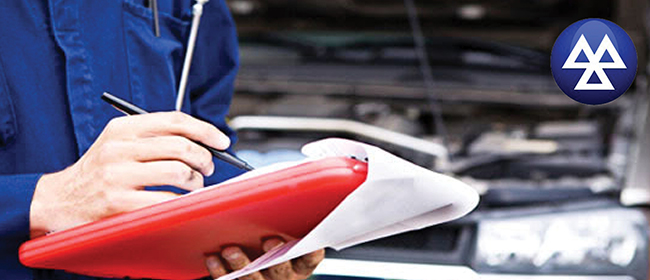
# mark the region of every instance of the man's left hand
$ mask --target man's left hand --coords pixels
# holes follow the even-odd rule
[[[239,278],[239,280],[301,280],[309,278],[316,267],[324,258],[325,252],[321,249],[296,259],[279,264],[262,271],[258,272]],[[239,247],[233,246],[225,248],[221,252],[221,258],[217,255],[211,255],[206,258],[206,265],[211,275],[215,279],[228,273],[232,270],[238,270],[243,268],[250,263],[250,260]],[[263,244],[263,250],[267,252],[272,249],[285,244],[281,239],[274,238],[265,241]],[[224,266],[222,259],[228,264],[228,267]]]

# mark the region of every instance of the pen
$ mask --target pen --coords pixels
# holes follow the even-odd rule
[[[127,115],[147,114],[148,112],[128,102],[110,94],[111,93],[104,92],[100,98],[105,101],[111,105],[118,110],[122,112]],[[240,159],[224,151],[220,151],[204,144],[196,141],[191,140],[195,143],[207,149],[213,156],[234,166],[248,171],[255,169],[247,163]]]

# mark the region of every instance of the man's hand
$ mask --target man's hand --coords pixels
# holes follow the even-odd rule
[[[143,190],[145,186],[172,185],[189,191],[203,188],[203,176],[210,176],[215,169],[210,152],[189,140],[195,140],[217,149],[226,149],[230,144],[229,138],[212,125],[179,112],[165,112],[116,118],[110,121],[96,141],[76,163],[62,171],[42,176],[37,184],[30,210],[30,230],[33,238],[51,231],[59,231],[114,215],[148,206],[176,197],[175,193]],[[307,278],[324,256],[324,251],[320,250],[292,261],[275,266],[261,273],[252,274],[243,279],[299,280]],[[234,270],[241,269],[250,262],[238,247],[229,247],[223,250],[222,256],[230,266],[227,270],[216,255],[208,257],[206,263],[211,274],[215,277],[223,275],[230,269]],[[277,238],[264,242],[263,249],[267,251],[284,243]]]
[[[33,238],[50,231],[62,230],[117,214],[155,204],[178,196],[170,192],[152,191],[144,191],[145,186],[171,185],[187,190],[195,190],[203,187],[203,176],[209,176],[215,171],[211,153],[188,139],[195,140],[217,149],[226,149],[230,144],[229,138],[212,125],[179,112],[166,112],[116,118],[111,120],[94,144],[75,164],[60,172],[45,175],[39,180],[32,201],[30,215],[30,230]]]
[[[308,278],[312,273],[316,267],[324,258],[325,252],[321,249],[288,262],[282,263],[267,269],[261,272],[256,272],[247,276],[239,278],[239,280],[302,280]],[[221,251],[221,257],[214,255],[206,257],[206,265],[211,275],[215,279],[228,273],[232,270],[238,270],[243,268],[251,262],[239,247],[227,247]],[[268,240],[263,243],[263,250],[266,252],[276,247],[285,244],[281,239],[274,238]],[[228,267],[224,266],[221,258],[227,262]]]

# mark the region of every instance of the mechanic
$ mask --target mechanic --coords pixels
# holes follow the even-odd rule
[[[218,149],[226,149],[237,139],[225,122],[238,65],[237,40],[233,21],[223,0],[213,0],[205,5],[183,108],[184,113],[170,112],[124,117],[100,100],[101,93],[107,91],[151,111],[172,111],[184,53],[184,45],[190,28],[192,0],[158,0],[160,36],[154,32],[152,11],[147,0],[86,1],[82,0],[27,0],[0,2],[0,35],[0,189],[0,274],[2,279],[92,279],[55,270],[33,270],[20,265],[17,248],[25,241],[52,231],[58,231],[167,200],[178,195],[169,190],[192,190],[239,175],[241,171],[221,161],[213,161],[208,151],[189,140],[196,140]],[[244,279],[305,279],[325,255],[321,250],[252,275]],[[213,278],[241,268],[250,262],[238,247],[227,247],[220,254],[207,257],[206,266]],[[267,251],[283,242],[274,238],[262,243]],[[157,191],[144,186],[160,186]]]

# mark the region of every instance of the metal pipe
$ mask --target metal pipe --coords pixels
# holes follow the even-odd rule
[[[198,29],[203,11],[203,5],[210,0],[197,0],[197,3],[193,7],[193,19],[190,34],[188,41],[181,77],[179,85],[178,93],[175,107],[176,111],[180,111],[182,107],[186,90],[188,76],[190,70],[193,53],[197,37]]]

